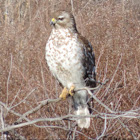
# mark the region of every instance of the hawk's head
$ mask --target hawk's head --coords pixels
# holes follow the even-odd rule
[[[53,27],[57,29],[64,28],[71,29],[69,30],[77,31],[76,27],[75,20],[72,14],[68,12],[64,11],[56,11],[58,12],[54,12],[52,18],[51,22],[50,22]]]

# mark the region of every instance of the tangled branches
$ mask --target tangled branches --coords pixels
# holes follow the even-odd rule
[[[121,120],[121,118],[134,119],[140,119],[140,114],[138,113],[140,110],[140,108],[123,112],[119,111],[114,111],[109,107],[106,105],[99,99],[93,94],[92,94],[91,90],[94,91],[98,90],[103,87],[102,86],[106,84],[108,80],[107,79],[104,83],[100,83],[97,87],[93,88],[84,87],[84,88],[77,89],[76,91],[82,90],[86,90],[91,97],[97,102],[105,109],[105,113],[101,113],[99,112],[96,114],[92,114],[87,116],[83,116],[75,115],[70,114],[58,117],[52,118],[40,118],[32,120],[28,119],[28,116],[36,112],[42,108],[43,107],[49,104],[54,103],[61,101],[61,99],[60,98],[54,99],[47,99],[43,101],[40,102],[39,105],[28,111],[23,114],[19,114],[19,113],[11,109],[13,108],[7,107],[5,103],[0,102],[1,110],[1,122],[3,122],[3,126],[0,130],[0,132],[5,132],[13,130],[17,128],[20,128],[25,126],[34,125],[38,127],[37,123],[42,122],[53,122],[65,120],[72,121],[80,118],[87,117],[96,118],[100,118],[104,120],[104,130],[102,134],[99,138],[103,137],[104,135],[103,133],[105,132],[107,124],[107,120],[111,120],[115,119],[119,121],[122,126],[123,127],[132,135],[135,140],[136,138],[136,136],[131,131]],[[6,111],[11,113],[18,117],[17,121],[13,124],[11,125],[7,125],[5,128],[4,124],[2,112],[2,109],[6,110]],[[46,126],[47,129],[47,127],[52,128],[59,128],[59,126]]]

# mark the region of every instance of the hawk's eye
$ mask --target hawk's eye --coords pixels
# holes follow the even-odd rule
[[[58,20],[63,20],[64,18],[63,17],[59,17]]]

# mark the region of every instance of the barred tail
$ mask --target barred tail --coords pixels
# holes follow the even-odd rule
[[[86,118],[79,119],[78,118],[77,123],[80,128],[89,128],[90,124],[90,117]],[[79,105],[78,110],[75,111],[75,115],[90,115],[89,110],[87,106],[83,108],[80,106]]]
[[[75,115],[82,115],[80,116],[85,115],[90,115],[90,114],[87,102],[88,98],[87,91],[83,90],[79,91],[78,91],[74,94],[73,99],[75,111]],[[87,118],[77,118],[77,123],[80,128],[89,128],[90,124],[90,117],[85,117]]]

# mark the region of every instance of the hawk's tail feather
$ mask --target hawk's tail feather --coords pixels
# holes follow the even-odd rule
[[[90,124],[90,117],[86,117],[88,118],[83,118],[79,119],[78,117],[77,122],[77,123],[80,128],[89,128]],[[75,115],[82,115],[80,116],[85,115],[90,115],[90,114],[89,110],[87,106],[85,107],[81,107],[81,106],[77,108],[79,109],[75,111]]]

